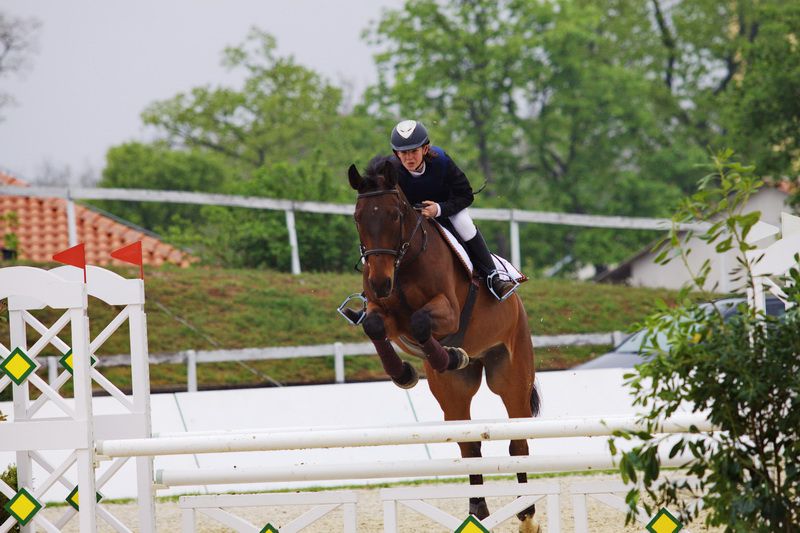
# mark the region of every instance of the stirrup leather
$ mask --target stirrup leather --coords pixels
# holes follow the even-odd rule
[[[516,290],[519,285],[519,282],[511,277],[508,273],[497,270],[494,270],[486,276],[486,281],[487,287],[491,294],[498,300],[502,302],[511,296]],[[499,279],[513,284],[513,287],[504,295],[502,297],[496,293],[493,286],[495,279]]]
[[[360,324],[364,319],[366,315],[367,300],[363,293],[353,293],[344,300],[337,309],[340,315],[344,317],[351,325],[356,326]],[[361,309],[355,309],[348,306],[352,300],[361,300]]]

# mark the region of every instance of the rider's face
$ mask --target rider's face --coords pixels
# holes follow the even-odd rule
[[[403,151],[397,151],[396,153],[403,166],[409,171],[416,171],[421,167],[424,156],[428,153],[429,145],[426,145],[415,149]]]

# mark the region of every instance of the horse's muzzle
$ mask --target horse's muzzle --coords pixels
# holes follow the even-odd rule
[[[369,279],[369,283],[373,291],[378,298],[385,298],[389,296],[392,291],[392,277],[386,277],[381,279]]]

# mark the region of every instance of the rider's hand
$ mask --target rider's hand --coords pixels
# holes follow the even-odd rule
[[[432,201],[426,201],[428,200],[422,202],[423,206],[424,206],[421,211],[421,214],[427,218],[434,218],[438,215],[439,211],[438,204]]]

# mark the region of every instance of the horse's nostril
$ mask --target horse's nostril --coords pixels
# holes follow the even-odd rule
[[[381,280],[370,280],[370,283],[374,292],[375,292],[378,297],[382,298],[386,297],[390,294],[392,287],[392,282],[391,278],[385,278]]]

